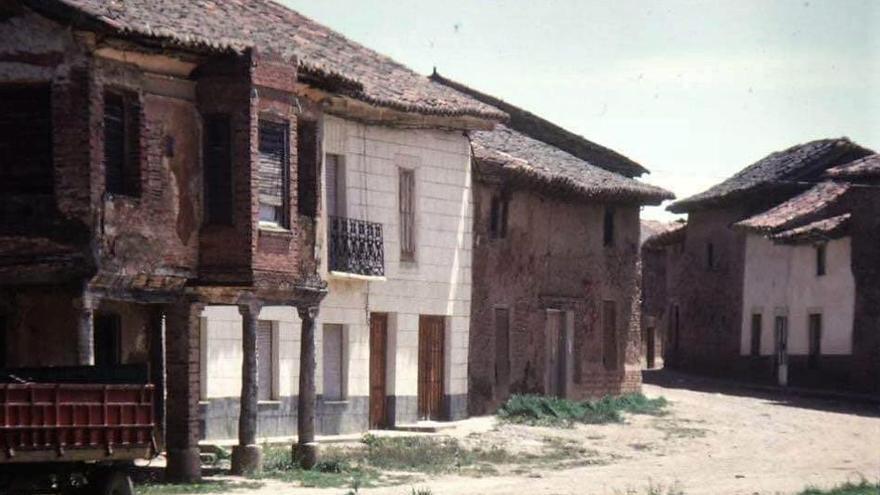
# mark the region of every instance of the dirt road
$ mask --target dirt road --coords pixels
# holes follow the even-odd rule
[[[841,407],[829,402],[796,400],[789,402],[765,397],[741,396],[646,384],[643,392],[650,397],[664,396],[670,401],[669,414],[663,417],[628,416],[626,424],[587,426],[568,429],[499,425],[491,418],[473,418],[451,433],[467,444],[496,445],[514,452],[527,452],[551,441],[577,447],[579,462],[572,462],[576,467],[561,468],[560,463],[536,466],[515,472],[500,470],[500,475],[482,477],[444,476],[426,480],[413,486],[430,488],[432,495],[501,494],[555,495],[572,494],[621,495],[630,494],[647,495],[649,486],[675,486],[687,495],[785,494],[796,493],[808,485],[829,487],[848,480],[880,480],[880,410],[875,406]],[[262,495],[301,494],[343,494],[345,489],[305,489],[270,483],[263,488],[249,493]],[[367,495],[410,495],[410,485],[360,490]]]

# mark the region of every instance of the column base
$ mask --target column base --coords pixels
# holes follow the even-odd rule
[[[199,448],[178,449],[167,449],[166,481],[172,482],[189,483],[201,481],[201,461]]]
[[[293,445],[292,452],[293,458],[295,463],[299,464],[302,469],[312,469],[317,463],[319,452],[319,447],[317,442],[309,442],[307,443],[298,443]]]
[[[231,466],[231,474],[240,476],[256,474],[262,471],[262,462],[263,458],[261,448],[256,445],[237,445],[232,447]]]

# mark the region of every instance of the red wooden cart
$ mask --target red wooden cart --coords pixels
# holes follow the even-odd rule
[[[125,495],[131,492],[131,483],[126,472],[136,459],[146,459],[156,456],[154,390],[151,384],[37,383],[0,383],[0,478],[1,493],[44,493],[48,490],[64,493],[79,493]]]

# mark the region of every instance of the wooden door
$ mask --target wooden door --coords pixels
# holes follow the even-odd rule
[[[509,318],[509,310],[506,308],[495,308],[495,385],[496,399],[501,400],[506,400],[509,394],[510,370]]]
[[[388,315],[383,313],[371,313],[370,322],[370,374],[369,423],[371,429],[388,427],[386,404],[387,337],[387,329]]]
[[[647,329],[646,342],[647,346],[646,353],[647,369],[653,369],[655,365],[655,330],[652,326]]]
[[[419,419],[425,419],[438,420],[442,418],[443,391],[444,358],[445,356],[444,347],[445,319],[441,316],[429,316],[421,315],[419,321],[419,351],[418,382],[418,413]]]
[[[564,397],[565,393],[566,375],[565,352],[567,348],[566,337],[566,332],[564,326],[564,313],[557,310],[547,310],[547,363],[545,373],[547,386],[545,394],[560,397]]]

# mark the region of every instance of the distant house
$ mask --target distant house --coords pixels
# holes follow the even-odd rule
[[[646,236],[643,222],[643,242],[641,248],[641,291],[642,363],[644,368],[649,369],[663,367],[667,341],[673,335],[674,325],[673,316],[666,313],[669,278],[666,273],[668,265],[675,263],[675,258],[680,255],[687,224],[677,222],[656,227],[654,233]]]
[[[649,239],[644,246],[645,267],[665,279],[662,295],[656,287],[646,285],[644,298],[658,315],[654,323],[667,329],[665,360],[667,367],[782,384],[840,388],[876,392],[880,386],[880,340],[877,329],[879,247],[875,241],[878,227],[878,191],[869,184],[877,177],[876,156],[870,151],[844,138],[815,141],[772,154],[704,193],[673,203],[671,211],[688,214],[688,224],[679,231],[660,234]]]
[[[432,78],[510,114],[510,124],[497,126],[494,130],[470,132],[474,154],[472,294],[468,366],[470,410],[474,415],[490,412],[513,393],[537,393],[577,399],[638,390],[641,383],[639,359],[638,252],[640,230],[639,209],[644,204],[657,204],[673,195],[665,190],[634,180],[646,170],[628,158],[574,134],[521,109],[435,74]]]

